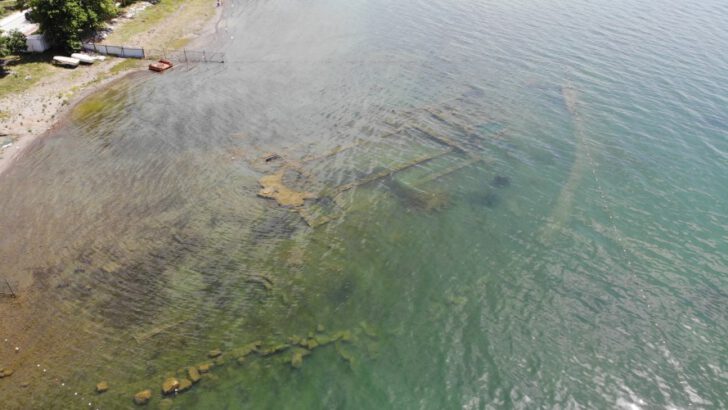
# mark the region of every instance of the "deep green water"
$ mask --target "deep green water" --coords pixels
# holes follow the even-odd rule
[[[0,178],[0,272],[36,300],[32,319],[6,299],[1,300],[2,364],[17,368],[12,378],[0,380],[0,393],[8,408],[130,408],[132,394],[147,387],[155,391],[150,407],[161,406],[161,382],[180,368],[205,362],[208,350],[222,348],[226,360],[190,390],[172,399],[174,408],[234,409],[243,408],[449,409],[514,408],[728,408],[728,59],[728,8],[721,1],[513,1],[228,1],[212,47],[226,52],[226,63],[177,67],[164,75],[138,74],[78,106],[70,118]],[[281,169],[283,160],[260,161],[272,151],[301,166],[310,178],[285,181],[324,197],[306,204],[307,211],[320,207],[332,222],[311,228],[297,214],[257,196],[259,177]],[[288,338],[349,330],[353,339],[313,349],[297,370],[290,366],[294,348],[269,357],[249,356],[239,365],[233,349],[260,339],[267,346],[286,342]],[[334,196],[335,187],[436,154],[442,155]],[[93,385],[107,379],[111,391],[96,396]],[[23,355],[11,353],[14,343],[23,343]],[[434,136],[450,138],[453,148]]]

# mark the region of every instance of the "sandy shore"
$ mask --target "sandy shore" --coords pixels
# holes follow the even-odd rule
[[[140,60],[130,64],[126,59],[110,58],[90,66],[80,66],[76,69],[54,68],[51,74],[27,90],[20,93],[7,95],[0,99],[0,103],[5,115],[0,120],[0,136],[5,135],[13,139],[12,145],[0,149],[0,177],[14,162],[36,140],[47,133],[73,106],[85,97],[100,90],[110,83],[132,72],[145,69],[148,61]],[[149,45],[160,48],[166,44],[180,44],[180,39],[184,39],[190,47],[201,46],[201,40],[206,39],[215,32],[217,23],[221,16],[222,8],[215,8],[215,0],[191,0],[181,5],[175,12],[146,27],[144,31],[132,37],[128,44]],[[200,6],[208,7],[215,12],[200,16],[199,11]],[[119,22],[115,29],[120,31],[130,20]],[[113,68],[123,63],[122,69]]]

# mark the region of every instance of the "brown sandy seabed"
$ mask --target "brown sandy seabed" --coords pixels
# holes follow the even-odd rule
[[[57,387],[63,378],[64,372],[77,372],[79,366],[89,361],[82,358],[93,356],[110,358],[114,356],[114,351],[107,351],[85,332],[75,333],[65,327],[69,321],[57,319],[75,312],[58,309],[58,303],[48,303],[49,294],[55,287],[40,271],[34,273],[30,285],[16,290],[18,298],[0,297],[0,367],[14,369],[13,375],[0,380],[0,395],[3,408],[22,408],[29,395],[43,395],[44,388]],[[131,72],[143,70],[147,62],[141,61],[139,66],[111,75],[111,69],[122,60],[113,58],[102,63],[73,70],[60,69],[19,95],[8,95],[0,100],[0,106],[10,115],[0,121],[0,134],[8,134],[15,139],[13,145],[0,154],[0,177],[30,147],[52,131],[83,98],[98,91]],[[163,19],[154,27],[134,37],[130,44],[147,44],[153,48],[176,42],[181,38],[189,39],[189,47],[193,48],[214,40],[221,16],[221,8],[212,15],[216,18],[202,20],[193,10],[185,14],[184,6],[178,11]],[[58,94],[65,94],[74,89],[78,90],[71,104],[64,104]],[[86,396],[90,402],[96,399],[91,385],[84,391],[80,391],[79,396]],[[46,369],[45,363],[62,364],[66,369]],[[88,369],[88,373],[104,373],[97,369]]]

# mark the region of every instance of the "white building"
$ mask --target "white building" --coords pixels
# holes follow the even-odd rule
[[[39,29],[39,25],[28,21],[25,17],[25,13],[30,10],[26,10],[14,13],[0,20],[0,30],[6,35],[13,30],[17,30],[24,34],[27,38],[26,44],[28,52],[43,52],[50,48],[50,44],[45,38],[43,34],[35,34]]]

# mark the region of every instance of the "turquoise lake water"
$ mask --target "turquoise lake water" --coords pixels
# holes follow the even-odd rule
[[[0,391],[9,408],[133,408],[132,394],[149,387],[154,392],[150,408],[265,409],[728,408],[728,45],[728,6],[721,1],[496,1],[228,0],[210,48],[225,52],[225,64],[180,65],[163,75],[136,74],[80,104],[64,123],[0,178],[0,270],[27,295],[23,306],[2,298],[0,364],[16,368],[13,377],[0,380]],[[218,347],[225,358],[188,391],[163,401],[159,389],[166,376],[184,377],[183,368],[210,361],[206,354]],[[311,194],[301,209],[291,210],[258,195],[260,177],[282,173],[285,185]],[[340,340],[310,348],[300,367],[291,366],[300,345],[267,356],[253,353],[238,361],[240,347],[260,339],[261,350],[301,339]],[[101,379],[110,382],[110,391],[99,396],[92,390]]]

